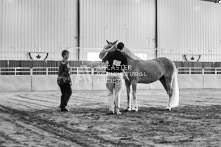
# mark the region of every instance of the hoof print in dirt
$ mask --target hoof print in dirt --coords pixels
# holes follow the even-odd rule
[[[92,126],[88,126],[89,129],[94,127]]]

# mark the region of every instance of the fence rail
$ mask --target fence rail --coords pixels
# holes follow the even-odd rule
[[[198,67],[179,67],[178,70],[178,74],[221,74],[221,68],[205,67],[206,68]]]
[[[0,68],[0,75],[31,75],[31,71],[30,68],[19,67],[13,68],[14,67],[10,67],[8,68]]]
[[[58,73],[58,67],[36,67],[32,68],[26,67],[10,67],[8,68],[0,68],[0,74],[1,76],[6,75],[18,75],[16,76],[23,75],[31,75],[35,76],[40,75],[57,75]],[[178,73],[179,74],[221,74],[221,68],[205,67],[206,68],[196,67],[179,67],[178,69],[177,67]],[[71,74],[91,74],[93,75],[104,74],[106,73],[105,69],[107,68],[105,67],[71,67],[70,70]]]

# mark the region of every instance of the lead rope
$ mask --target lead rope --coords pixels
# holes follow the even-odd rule
[[[102,59],[107,55],[109,51],[115,47],[115,45],[112,46],[112,47],[107,50],[103,49],[101,52],[103,51],[107,52],[105,54],[101,59]],[[105,47],[106,47],[105,45],[104,49]]]

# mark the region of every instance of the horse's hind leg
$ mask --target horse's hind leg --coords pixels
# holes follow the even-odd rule
[[[137,87],[137,81],[133,80],[132,82],[132,86],[133,96],[134,104],[132,110],[137,111],[138,111],[137,99],[136,95]]]
[[[131,111],[131,102],[130,93],[130,89],[131,83],[129,81],[125,80],[125,82],[127,93],[127,106],[126,111]]]
[[[163,86],[169,96],[169,99],[171,97],[172,93],[172,88],[170,83],[170,79],[169,81],[168,78],[166,80],[165,76],[163,76],[159,79]],[[167,109],[171,110],[170,105],[169,107],[169,103],[168,101]]]
[[[172,77],[167,77],[169,78],[165,78],[166,85],[167,89],[167,93],[169,97],[168,106],[167,104],[167,109],[171,110],[170,101],[171,98],[173,93],[172,84]]]
[[[163,76],[159,79],[166,91],[169,96],[172,96],[172,79],[168,77],[166,78]]]
[[[162,84],[167,93],[168,93],[167,87],[166,80],[164,76],[162,76],[159,80]]]

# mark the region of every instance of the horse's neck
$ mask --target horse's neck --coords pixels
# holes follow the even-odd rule
[[[124,48],[123,52],[129,57],[126,58],[130,58],[134,60],[141,60],[141,58],[137,56],[133,53],[127,48]]]
[[[132,67],[132,68],[138,65],[136,64],[141,60],[143,60],[137,56],[133,53],[127,48],[124,48],[123,52],[122,52],[125,56],[127,59],[128,65]]]
[[[133,67],[134,63],[135,60],[129,56],[125,57],[127,58],[128,65],[132,65]]]
[[[131,55],[126,54],[128,53],[122,52],[125,57],[126,57],[128,65],[129,65],[133,66],[136,60],[131,57]]]

